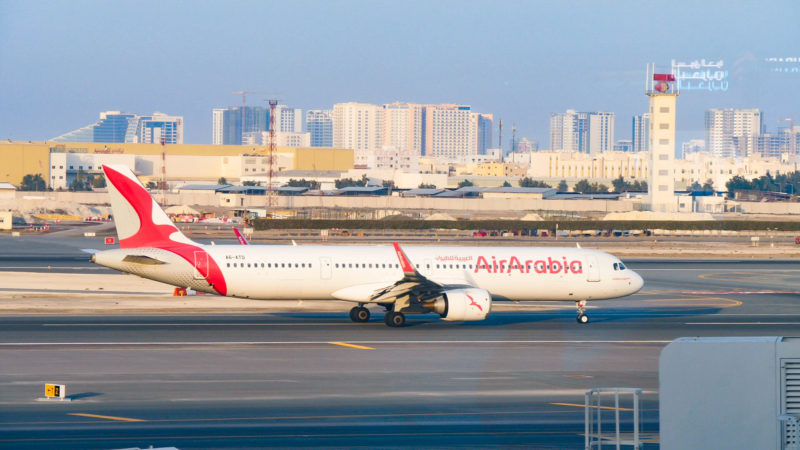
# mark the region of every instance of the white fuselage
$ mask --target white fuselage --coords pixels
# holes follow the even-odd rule
[[[422,275],[440,284],[450,286],[470,286],[487,290],[494,298],[523,301],[542,300],[586,300],[616,298],[632,294],[639,290],[643,283],[639,275],[627,268],[613,255],[588,249],[555,247],[475,247],[409,246],[404,248],[409,259]],[[203,245],[202,250],[218,265],[226,285],[225,295],[253,299],[337,299],[368,303],[370,294],[403,278],[397,255],[391,246],[341,246]],[[212,292],[208,282],[196,269],[197,262],[191,263],[165,250],[138,248],[105,251],[95,254],[98,264],[178,286]],[[138,264],[121,261],[127,254],[148,255],[166,262],[158,265]],[[198,251],[195,258],[206,258]]]

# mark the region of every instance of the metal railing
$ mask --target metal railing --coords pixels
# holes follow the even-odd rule
[[[642,394],[642,390],[638,388],[595,388],[586,392],[585,397],[585,450],[596,448],[601,449],[604,444],[619,449],[623,446],[632,446],[637,450],[641,448],[641,441],[640,398]],[[614,431],[610,431],[604,434],[602,428],[604,411],[613,411]],[[620,411],[632,412],[632,428],[630,432],[621,430]],[[620,394],[628,394],[632,396],[632,408],[620,408]],[[613,406],[603,406],[602,401],[603,397],[613,397]]]

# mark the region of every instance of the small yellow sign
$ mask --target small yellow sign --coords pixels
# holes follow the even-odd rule
[[[45,397],[50,398],[65,398],[65,386],[56,384],[45,384]]]

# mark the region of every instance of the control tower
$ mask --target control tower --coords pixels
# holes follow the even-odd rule
[[[650,65],[647,70],[646,93],[650,100],[650,149],[648,183],[648,202],[650,211],[670,213],[677,211],[677,199],[674,193],[675,188],[674,159],[675,152],[676,102],[679,91],[679,86],[674,75],[670,73],[656,73],[654,65]]]

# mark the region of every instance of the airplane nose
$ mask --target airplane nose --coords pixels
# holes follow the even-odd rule
[[[638,292],[642,287],[643,287],[644,283],[643,279],[638,273],[634,272],[632,274],[631,286],[632,290],[631,294]]]

